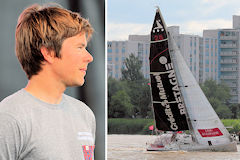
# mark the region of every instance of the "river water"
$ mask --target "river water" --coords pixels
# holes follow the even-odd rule
[[[108,160],[240,160],[240,145],[238,145],[238,152],[196,152],[176,151],[157,152],[155,151],[146,151],[146,142],[148,142],[154,139],[155,138],[154,136],[144,135],[108,135],[108,150],[107,152]]]

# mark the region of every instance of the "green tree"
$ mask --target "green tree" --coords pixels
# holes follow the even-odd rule
[[[208,99],[210,103],[213,107],[220,118],[231,118],[233,114],[229,105],[227,107],[228,102],[230,98],[230,89],[224,84],[223,83],[217,84],[216,81],[210,80],[206,80],[201,86],[202,89]]]
[[[111,77],[109,77],[108,80],[108,104],[110,104],[112,97],[116,92],[122,88],[119,81],[115,79],[114,79]]]
[[[150,89],[148,85],[146,80],[145,82],[141,83],[132,82],[128,83],[129,92],[128,93],[131,99],[131,103],[133,104],[134,108],[134,117],[145,118],[147,117],[149,111],[151,111],[150,102],[151,102],[150,95]]]
[[[217,84],[216,81],[212,80],[208,80],[204,82],[201,86],[201,87],[204,92],[206,96],[206,97],[210,98],[214,98],[220,100],[222,104],[223,103],[228,103],[228,102],[230,98],[230,91],[229,87],[228,87],[224,84],[223,83]]]
[[[221,100],[218,99],[214,97],[208,97],[208,100],[212,106],[215,111],[218,107],[219,106],[222,104]]]
[[[149,80],[146,80],[143,75],[141,71],[142,66],[142,62],[137,57],[132,54],[130,54],[129,58],[126,58],[124,62],[125,66],[126,67],[122,69],[122,81],[128,82],[126,84],[128,90],[127,92],[130,97],[131,101],[131,103],[134,107],[133,108],[134,113],[134,117],[143,117],[143,118],[147,117],[148,114],[147,113],[152,109],[148,106],[150,106],[150,89],[148,85],[147,85]]]
[[[108,108],[108,112],[109,118],[128,118],[132,116],[133,108],[133,107],[130,101],[130,98],[127,93],[123,90],[118,90],[112,97],[112,99],[110,103],[110,107]]]
[[[146,80],[143,75],[141,71],[142,66],[142,62],[136,57],[132,54],[127,58],[126,58],[124,62],[125,66],[122,70],[122,78],[121,80],[117,80],[112,78],[108,78],[108,117],[111,118],[134,117],[142,118],[149,117],[149,113],[151,112],[150,101],[150,89],[148,85],[147,85],[149,80]]]
[[[122,80],[130,81],[134,82],[144,80],[144,77],[141,71],[142,65],[142,61],[139,60],[134,54],[130,54],[129,57],[124,60],[124,63],[125,67],[121,69],[122,75]]]
[[[217,113],[220,119],[226,119],[231,117],[232,115],[232,113],[230,109],[228,109],[230,108],[225,105],[221,105],[217,107],[219,108],[216,109],[216,113]]]
[[[232,117],[230,118],[234,119],[237,119],[239,117],[240,111],[239,113],[240,105],[240,104],[233,104],[229,105],[229,106],[232,113]]]
[[[128,97],[126,84],[125,84],[126,82],[114,79],[110,77],[108,79],[108,116],[109,118],[114,117],[118,116],[117,115],[121,116],[126,114],[124,113],[121,115],[120,113],[116,113],[115,115],[114,111],[118,111],[116,108],[118,106],[126,105],[127,104],[129,100],[125,99],[126,93]],[[117,103],[118,99],[118,98],[123,100],[127,100],[126,104],[123,103],[119,105],[114,105]],[[125,93],[121,93],[124,95],[122,99],[119,95],[120,94],[119,91],[123,91]],[[126,107],[122,107],[122,108],[118,110],[122,112],[126,112],[122,110],[126,109]]]

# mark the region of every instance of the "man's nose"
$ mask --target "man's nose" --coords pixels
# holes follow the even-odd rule
[[[86,49],[86,59],[88,62],[89,63],[93,61],[93,55],[92,57],[91,53],[89,53]]]

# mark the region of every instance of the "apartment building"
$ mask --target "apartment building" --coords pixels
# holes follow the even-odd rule
[[[129,57],[130,54],[134,54],[137,57],[142,61],[142,65],[143,67],[141,69],[143,74],[145,78],[149,78],[149,49],[150,51],[149,36],[147,35],[130,35],[127,41],[108,41],[107,44],[107,49],[108,65],[107,63],[108,76],[110,76],[114,78],[118,79],[122,78],[121,69],[125,67],[124,62],[125,58]]]
[[[208,37],[201,37],[197,35],[193,35],[181,34],[179,32],[179,26],[170,26],[172,27],[168,27],[168,29],[170,33],[173,37],[188,66],[189,67],[198,83],[202,83],[206,80],[211,79],[218,81],[218,47],[217,45],[218,43],[216,38]]]
[[[223,82],[229,86],[231,90],[231,103],[240,103],[240,69],[239,71],[240,65],[240,54],[239,56],[240,50],[240,16],[235,16],[234,14],[233,19],[233,28],[227,29],[203,30],[203,34],[204,36],[213,37],[218,39],[219,57],[219,73],[218,73],[220,81]]]

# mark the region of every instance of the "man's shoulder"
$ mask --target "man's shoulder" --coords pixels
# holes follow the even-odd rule
[[[20,103],[21,103],[25,102],[25,98],[23,97],[22,90],[20,90],[10,95],[3,99],[0,103],[0,110],[3,109],[4,106],[11,107],[11,106],[13,107]]]
[[[85,112],[89,112],[90,114],[94,114],[93,113],[89,106],[88,106],[83,102],[75,98],[65,94],[64,95],[65,100],[69,103],[67,104],[71,104],[72,107],[74,107],[74,109],[80,110]]]
[[[71,104],[72,104],[86,108],[89,108],[85,103],[75,98],[65,94],[64,95],[65,102],[66,101]]]
[[[17,119],[21,119],[28,113],[29,113],[28,111],[24,111],[23,107],[19,107],[22,106],[23,106],[27,103],[28,103],[27,99],[24,95],[23,91],[22,89],[14,93],[3,99],[0,103],[0,111],[1,115],[7,115],[13,117]]]

